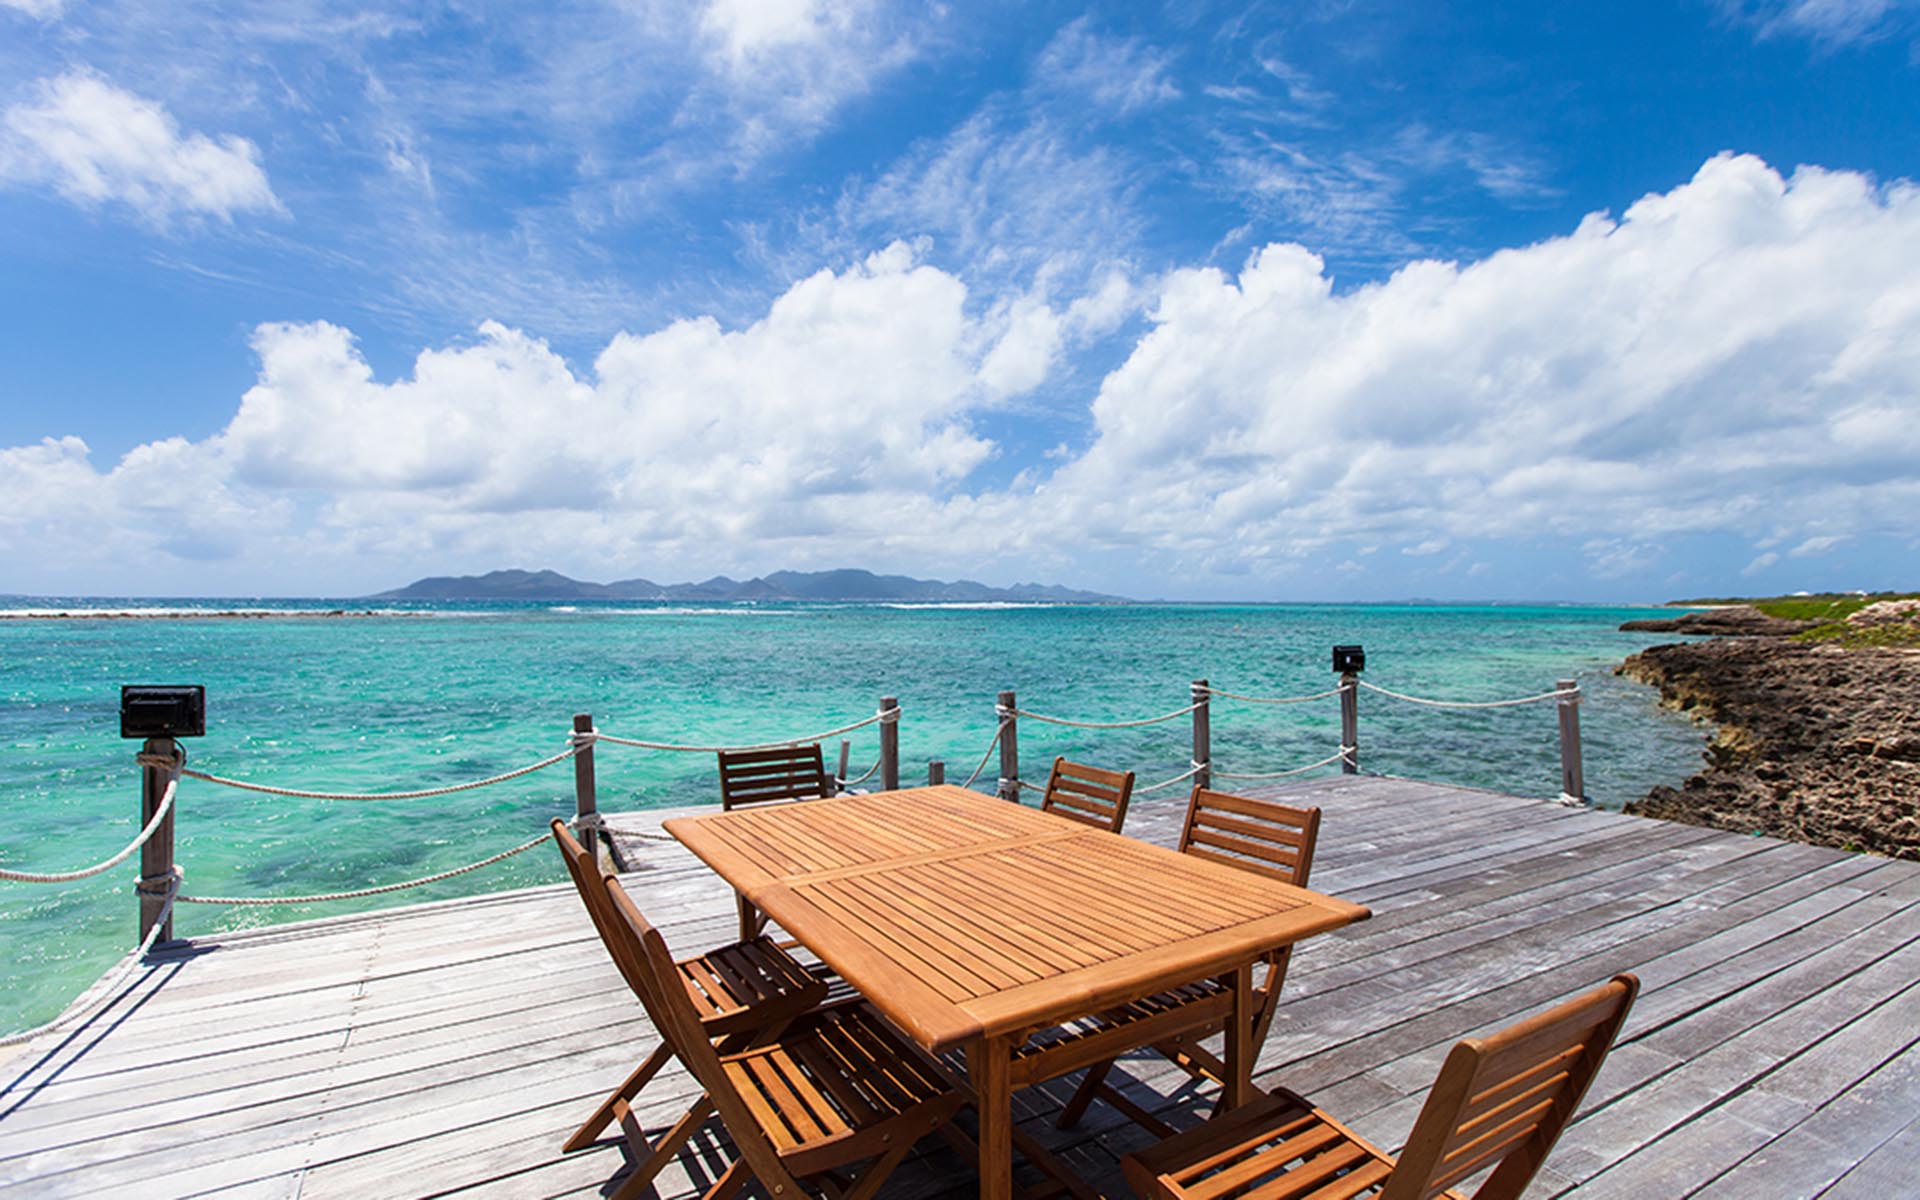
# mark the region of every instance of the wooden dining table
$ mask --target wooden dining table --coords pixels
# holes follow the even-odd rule
[[[1012,1195],[1012,1059],[1031,1034],[1187,983],[1218,977],[1236,995],[1224,1053],[1227,1075],[1224,1111],[1252,1099],[1251,991],[1254,965],[1266,952],[1368,917],[1367,908],[948,784],[768,805],[671,819],[663,827],[843,978],[883,1015],[931,1053],[964,1047],[979,1115],[981,1197]]]

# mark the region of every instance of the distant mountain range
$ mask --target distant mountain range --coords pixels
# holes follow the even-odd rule
[[[858,568],[807,572],[781,571],[741,582],[722,575],[697,583],[660,584],[639,578],[603,584],[577,580],[551,570],[531,571],[498,570],[479,576],[429,577],[370,598],[374,599],[487,599],[682,601],[831,601],[1117,603],[1126,598],[1050,585],[1019,583],[1003,589],[965,580],[951,582],[878,575]]]

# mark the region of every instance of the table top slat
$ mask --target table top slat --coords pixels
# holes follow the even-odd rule
[[[971,948],[975,957],[992,964],[992,969],[1007,976],[1009,983],[1020,977],[1032,977],[1033,973],[1027,965],[1038,957],[1031,948],[1010,937],[997,919]],[[910,902],[925,909],[933,923],[950,925],[965,918],[967,907],[963,900],[953,895],[933,881],[917,894],[902,889],[899,883],[878,875],[871,875],[861,880],[862,885],[901,900],[911,897]],[[1046,973],[1060,969],[1060,965],[1051,960],[1046,960]]]
[[[1091,965],[1105,957],[1102,950],[1033,919],[1034,911],[1030,903],[999,889],[978,887],[975,879],[955,867],[941,876],[930,876],[929,884],[940,888],[943,897],[950,896],[961,913],[972,907],[991,915],[995,922],[993,932],[998,939],[1023,954],[1047,962],[1056,970],[1063,971]]]

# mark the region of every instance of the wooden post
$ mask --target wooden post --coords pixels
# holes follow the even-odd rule
[[[1568,804],[1585,803],[1582,752],[1579,715],[1580,694],[1577,680],[1567,679],[1557,681],[1557,689],[1571,694],[1562,696],[1557,703],[1562,774],[1561,789],[1561,800]]]
[[[940,759],[933,759],[928,761],[928,785],[940,785],[945,783],[944,761]]]
[[[174,805],[141,850],[141,877],[138,887],[140,919],[138,946],[154,928],[165,905],[167,891],[173,880],[174,860],[174,832],[179,803],[177,794]],[[161,804],[173,772],[168,767],[142,764],[142,802],[140,827],[145,828]],[[170,737],[148,738],[143,745],[142,756],[156,756],[163,759],[175,759],[180,752],[176,741]],[[156,944],[173,941],[172,919],[170,913],[157,938]]]
[[[604,841],[585,819],[597,815],[597,792],[593,744],[589,741],[577,749],[573,757],[576,794],[576,814],[580,821],[576,828],[578,839],[593,859],[597,869],[605,870],[600,852]],[[591,733],[595,727],[590,713],[576,713],[572,719],[572,728],[575,734]]]
[[[899,764],[898,725],[897,716],[881,720],[879,733],[881,790],[890,791],[899,789]],[[898,709],[897,697],[887,696],[880,699],[880,711],[884,714]]]
[[[1194,785],[1203,788],[1211,788],[1210,721],[1210,694],[1208,682],[1205,678],[1191,681],[1191,701],[1196,706],[1192,713],[1192,763],[1202,764],[1193,778]]]
[[[1017,723],[1013,713],[1017,706],[1015,691],[1008,690],[998,693],[996,719],[1002,731],[1000,735],[1000,769],[997,794],[1000,799],[1016,802],[1020,800],[1017,734]]]
[[[844,785],[850,774],[851,740],[843,738],[840,743],[837,772],[830,782],[830,786],[833,792],[838,793]]]
[[[1341,764],[1343,774],[1358,774],[1358,712],[1357,708],[1358,686],[1358,675],[1354,672],[1346,672],[1341,675],[1339,702],[1341,722]]]

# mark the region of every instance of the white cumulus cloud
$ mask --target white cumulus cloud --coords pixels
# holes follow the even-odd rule
[[[1710,531],[1762,536],[1786,506],[1889,533],[1911,528],[1920,495],[1920,311],[1911,264],[1920,260],[1920,191],[1905,182],[1880,188],[1859,174],[1803,168],[1787,180],[1754,157],[1712,158],[1687,185],[1640,200],[1618,220],[1595,214],[1571,234],[1468,264],[1413,262],[1382,283],[1337,293],[1317,257],[1297,245],[1266,246],[1234,278],[1216,269],[1176,270],[1161,285],[1150,331],[1102,385],[1092,407],[1097,437],[1083,458],[1062,468],[1039,495],[1058,524],[1117,541],[1178,545],[1193,538],[1273,565],[1334,538],[1647,537]]]
[[[198,133],[183,133],[173,116],[160,104],[121,89],[89,73],[77,70],[37,84],[34,97],[8,108],[0,125],[0,180],[48,185],[70,200],[92,207],[112,201],[125,204],[144,220],[160,225],[181,214],[231,218],[238,213],[281,210],[250,140],[230,134],[213,137]]]
[[[843,272],[822,271],[795,284],[750,326],[729,330],[707,316],[613,339],[583,373],[534,336],[488,321],[472,343],[422,351],[406,378],[379,380],[347,329],[324,322],[264,324],[254,334],[260,372],[225,429],[198,444],[176,439],[137,447],[112,468],[98,469],[75,437],[0,451],[0,545],[56,577],[143,544],[168,551],[198,572],[249,548],[296,543],[307,567],[367,570],[366,558],[403,573],[423,556],[592,563],[622,562],[807,561],[812,541],[885,534],[916,512],[936,512],[950,488],[993,453],[993,444],[971,431],[966,415],[987,393],[963,284],[896,245]]]
[[[261,563],[297,562],[310,578],[380,585],[409,572],[544,563],[586,575],[863,564],[940,575],[1002,569],[1142,595],[1294,590],[1324,565],[1394,546],[1407,569],[1532,589],[1538,569],[1500,581],[1497,564],[1553,555],[1571,582],[1667,579],[1669,542],[1707,534],[1743,545],[1752,571],[1913,537],[1920,493],[1920,188],[1811,167],[1784,176],[1753,157],[1721,155],[1683,184],[1557,237],[1467,263],[1412,262],[1384,281],[1341,292],[1306,248],[1269,244],[1235,272],[1188,267],[1142,283],[1112,274],[1078,293],[1045,289],[970,312],[968,284],[899,242],[848,267],[808,274],[742,326],[700,316],[614,337],[586,369],[569,363],[534,334],[488,322],[474,341],[424,350],[404,378],[379,379],[347,330],[321,322],[261,325],[254,338],[260,373],[224,430],[198,443],[170,438],[100,467],[74,437],[0,450],[0,550],[32,569],[16,587],[67,592],[131,559],[176,565],[189,591],[229,564],[235,586],[264,587]],[[1074,415],[1088,432],[1009,476],[981,470],[999,451],[988,430],[1028,418],[1009,399],[1050,379],[1075,347],[1144,308],[1149,325]]]

